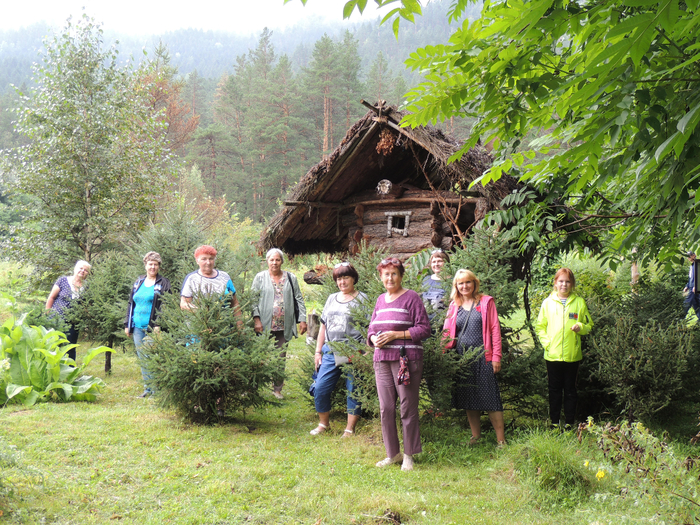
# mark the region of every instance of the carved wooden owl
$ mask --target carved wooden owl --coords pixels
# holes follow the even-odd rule
[[[390,192],[392,187],[392,183],[388,180],[386,179],[382,179],[378,184],[377,189],[377,193],[381,195],[386,195]]]

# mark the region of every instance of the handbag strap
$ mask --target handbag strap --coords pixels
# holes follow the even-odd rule
[[[287,274],[287,278],[289,282],[293,292],[294,302],[295,314],[299,315],[298,314],[298,303],[296,298],[297,292],[293,281],[290,276],[290,272],[284,272]],[[295,319],[295,323],[299,320]]]

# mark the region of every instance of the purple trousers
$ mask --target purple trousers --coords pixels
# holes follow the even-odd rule
[[[400,446],[396,423],[396,400],[400,398],[400,413],[403,430],[404,453],[410,455],[422,452],[419,424],[419,391],[423,368],[423,360],[417,360],[409,361],[410,382],[408,386],[398,385],[397,378],[399,367],[399,360],[374,362],[375,377],[380,407],[380,413],[383,439],[386,451],[388,457],[392,458],[400,452]]]

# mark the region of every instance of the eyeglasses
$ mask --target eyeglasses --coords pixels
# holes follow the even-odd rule
[[[386,258],[388,259],[383,259],[380,264],[383,266],[384,265],[392,265],[397,266],[401,264],[400,260],[396,258]]]
[[[340,267],[349,267],[350,265],[350,263],[348,262],[340,262],[334,266],[334,269],[336,269]]]
[[[430,252],[431,254],[432,255],[436,253],[443,253],[443,250],[440,248],[436,248],[438,249],[435,249]]]

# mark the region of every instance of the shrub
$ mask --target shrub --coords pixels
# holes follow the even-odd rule
[[[139,274],[144,273],[142,260],[145,254],[152,250],[158,252],[162,258],[161,273],[169,279],[173,288],[173,293],[178,294],[185,275],[197,268],[193,255],[195,249],[200,245],[205,244],[207,240],[203,226],[197,217],[186,212],[183,207],[177,206],[165,213],[159,223],[151,223],[143,232],[138,235],[135,243],[126,248],[126,253],[135,271],[131,279],[131,285]],[[217,264],[221,267],[222,260],[218,257]]]
[[[608,302],[590,301],[589,308],[595,324],[592,333],[583,338],[584,361],[580,370],[581,377],[587,379],[581,393],[584,400],[582,418],[606,411],[616,413],[626,412],[628,418],[640,418],[648,420],[675,401],[685,396],[687,391],[694,388],[694,379],[688,376],[688,371],[697,354],[696,331],[690,331],[680,322],[682,299],[678,290],[663,282],[647,282],[643,280],[635,287],[634,292]]]
[[[379,415],[379,408],[373,366],[373,349],[366,344],[367,329],[378,296],[385,291],[379,279],[376,267],[386,255],[372,247],[365,245],[359,254],[348,259],[357,271],[359,277],[356,288],[367,295],[367,300],[352,311],[356,325],[362,334],[362,342],[351,341],[345,344],[334,344],[333,349],[342,355],[352,356],[352,363],[342,366],[343,374],[353,374],[356,389],[354,398],[362,404],[363,414],[370,417]],[[310,352],[302,358],[300,372],[296,379],[304,391],[308,391],[314,367],[313,353],[314,348],[308,347]],[[342,379],[332,394],[331,401],[333,409],[345,411],[347,394]],[[332,272],[328,271],[324,279],[322,288],[319,292],[319,300],[323,305],[329,295],[338,291],[337,285],[332,278]],[[408,280],[404,280],[403,284],[407,287]]]
[[[128,300],[132,285],[139,272],[124,254],[114,251],[109,251],[102,254],[95,262],[86,283],[85,289],[79,300],[72,303],[66,314],[66,320],[70,322],[90,340],[115,348],[118,342],[123,342],[125,338],[123,323],[126,313]]]
[[[110,349],[106,347],[100,347],[90,350],[79,367],[72,366],[76,363],[65,354],[76,345],[69,345],[64,333],[39,327],[16,324],[14,319],[9,319],[0,328],[0,405],[11,401],[30,406],[38,402],[53,400],[62,401],[94,401],[104,383],[100,378],[82,375],[84,369],[94,357]]]
[[[193,255],[196,248],[203,244],[213,245],[217,250],[217,267],[229,273],[237,290],[243,290],[252,279],[248,274],[259,270],[259,259],[256,255],[254,245],[250,243],[258,238],[258,233],[248,220],[239,222],[235,216],[229,219],[227,215],[213,225],[208,223],[204,211],[198,214],[192,213],[182,206],[177,206],[164,214],[160,223],[150,225],[145,231],[139,234],[134,244],[128,247],[126,251],[132,265],[139,270],[131,278],[132,284],[138,274],[143,273],[142,257],[149,251],[157,251],[162,257],[161,273],[171,281],[173,293],[178,295],[185,276],[197,268]]]
[[[270,337],[256,336],[252,328],[243,325],[241,320],[227,304],[228,298],[198,297],[193,300],[196,308],[190,311],[179,310],[179,297],[167,297],[164,302],[162,324],[168,330],[154,336],[144,363],[151,377],[149,383],[158,393],[158,399],[163,406],[172,407],[194,422],[211,423],[218,420],[228,411],[245,411],[271,402],[261,392],[269,390],[270,384],[283,378],[284,362]],[[247,302],[243,295],[239,299],[244,306]]]
[[[607,386],[607,391],[616,396],[618,408],[624,408],[629,419],[647,419],[668,406],[683,388],[683,376],[688,367],[688,355],[691,350],[691,334],[681,328],[676,324],[664,328],[654,319],[643,325],[636,324],[631,316],[618,317],[613,327],[601,329],[592,342],[596,351],[598,368],[592,373]]]
[[[510,260],[517,254],[507,234],[496,234],[491,230],[476,230],[472,242],[463,250],[458,250],[451,254],[451,263],[445,267],[445,274],[452,274],[459,268],[470,268],[480,277],[483,292],[494,296],[501,317],[511,316],[517,307],[518,294],[523,282],[512,279]],[[385,292],[375,268],[386,255],[366,245],[359,254],[349,259],[360,275],[356,288],[367,294],[368,300],[355,310],[355,317],[363,336],[363,341],[333,346],[339,353],[352,356],[352,364],[342,366],[344,373],[352,373],[358,388],[356,398],[362,403],[364,412],[368,415],[378,415],[379,409],[373,367],[373,349],[366,345],[367,328],[378,296]],[[461,368],[468,365],[471,355],[460,356],[455,352],[445,352],[441,339],[441,331],[446,311],[437,312],[432,322],[434,335],[423,342],[424,352],[423,388],[422,397],[429,400],[436,409],[443,412],[451,409],[452,392],[455,380]],[[539,405],[538,396],[523,395],[523,391],[539,380],[531,374],[524,374],[522,366],[516,368],[518,372],[500,373],[499,380],[504,387],[504,402],[516,404],[518,409],[534,410],[529,405]],[[420,252],[405,262],[406,271],[402,284],[406,288],[422,292],[422,281],[427,273],[425,267],[429,256],[427,252]],[[506,363],[505,371],[512,360],[529,367],[515,341],[516,333],[504,330],[503,345],[503,358]],[[313,367],[313,356],[311,352],[302,360],[300,383],[305,390],[309,385]],[[332,407],[345,410],[345,389],[337,388],[332,397]],[[322,302],[337,289],[329,271],[323,285]],[[446,279],[446,286],[452,283]]]

